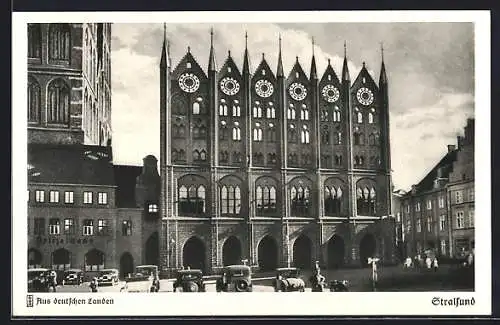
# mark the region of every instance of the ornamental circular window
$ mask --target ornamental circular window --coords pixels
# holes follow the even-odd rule
[[[322,90],[322,94],[324,98],[326,101],[331,103],[336,102],[339,98],[340,94],[338,89],[332,85],[330,84],[325,86],[324,86]]]
[[[307,96],[307,91],[305,87],[305,86],[300,83],[294,83],[290,86],[289,91],[289,92],[291,96],[294,100],[301,101]]]
[[[221,90],[227,95],[231,96],[236,94],[240,91],[240,86],[238,82],[233,78],[229,77],[226,77],[221,80],[220,85]]]
[[[373,101],[374,97],[372,91],[367,88],[363,87],[364,88],[360,88],[357,92],[357,101],[363,105],[369,105],[373,103]]]
[[[265,98],[269,97],[273,94],[274,90],[274,88],[272,84],[267,80],[261,79],[256,82],[255,86],[255,90],[258,96]]]
[[[191,73],[188,73],[181,75],[178,81],[180,88],[184,91],[189,93],[193,93],[199,89],[200,83],[199,78],[195,75]]]

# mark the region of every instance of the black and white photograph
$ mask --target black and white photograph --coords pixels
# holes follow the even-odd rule
[[[13,179],[13,217],[13,303],[20,315],[208,315],[314,315],[489,314],[491,310],[490,155],[489,12],[329,12],[70,13],[14,13],[14,48],[13,97]]]

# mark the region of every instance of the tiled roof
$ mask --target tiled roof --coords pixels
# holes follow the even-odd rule
[[[107,147],[80,145],[31,144],[28,144],[28,182],[33,183],[83,184],[94,185],[114,185],[114,179],[111,148]]]
[[[116,206],[122,208],[132,208],[137,207],[135,200],[135,196],[136,178],[141,174],[142,170],[142,166],[114,165],[115,184],[117,185],[116,196]]]
[[[457,157],[457,148],[447,153],[432,169],[416,186],[416,194],[423,193],[434,189],[434,180],[437,178],[439,169],[442,168],[442,178],[448,178],[449,173],[451,172],[453,167],[453,163]],[[413,193],[409,190],[408,193],[410,195]]]

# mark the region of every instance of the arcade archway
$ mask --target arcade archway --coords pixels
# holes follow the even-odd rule
[[[203,242],[198,237],[192,236],[194,237],[189,238],[184,245],[183,250],[183,267],[189,267],[192,269],[199,269],[205,272],[205,246]]]
[[[372,257],[375,255],[377,247],[376,246],[376,240],[373,234],[368,234],[364,235],[360,242],[359,249],[360,262],[362,266],[368,266],[368,258]]]
[[[242,252],[241,245],[240,241],[234,236],[230,236],[224,243],[222,250],[223,260],[223,264],[224,266],[229,265],[241,264],[241,257]]]
[[[300,235],[295,241],[293,245],[293,265],[301,269],[306,270],[310,269],[312,264],[312,243],[308,236]]]
[[[40,251],[36,249],[32,248],[31,247],[28,251],[28,267],[33,268],[41,267],[42,261],[42,255]]]
[[[57,270],[62,270],[69,269],[70,265],[71,255],[69,251],[63,248],[59,248],[61,249],[58,249],[52,253],[52,267]]]
[[[261,271],[268,271],[275,270],[278,265],[278,247],[275,239],[268,235],[261,239],[258,245],[258,263]]]
[[[126,277],[134,272],[134,264],[132,255],[128,252],[124,252],[120,258],[120,273],[121,277]]]
[[[344,263],[345,253],[345,243],[342,237],[338,235],[333,235],[329,240],[327,246],[327,257],[328,255],[327,263],[329,269],[333,269],[341,267]]]

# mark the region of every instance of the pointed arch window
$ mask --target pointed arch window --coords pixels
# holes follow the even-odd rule
[[[334,144],[338,145],[342,144],[342,133],[340,132],[335,132],[334,137]]]
[[[362,188],[358,187],[356,192],[357,194],[357,214],[364,216],[374,216],[376,212],[375,205],[376,207],[376,192],[373,186],[370,188],[366,187]]]
[[[241,115],[241,108],[238,100],[234,100],[232,108],[232,115],[235,117],[240,117]]]
[[[219,133],[219,139],[221,140],[225,140],[229,139],[229,130],[225,122],[226,121],[221,121],[221,123]]]
[[[275,125],[272,123],[269,124],[268,133],[268,141],[271,142],[276,142],[277,140],[277,134]]]
[[[355,132],[354,135],[354,145],[364,145],[364,137],[363,133],[357,132]]]
[[[306,105],[304,103],[301,108],[300,119],[303,120],[309,120],[309,110],[308,110]]]
[[[182,184],[178,189],[179,207],[179,215],[188,214],[200,214],[205,213],[205,201],[206,197],[205,188],[203,185],[195,186],[197,185],[190,185],[189,188]]]
[[[328,110],[324,109],[321,112],[321,117],[320,115],[321,122],[328,122],[329,120],[329,114]]]
[[[70,28],[68,24],[51,24],[49,28],[49,43],[48,45],[49,59],[56,60],[60,60],[69,61],[70,57]]]
[[[200,161],[200,153],[199,151],[195,149],[193,152],[193,161],[196,162]]]
[[[357,115],[357,123],[363,123],[363,114],[361,112],[357,112],[356,117]]]
[[[48,117],[47,119],[49,123],[66,124],[69,122],[70,95],[70,90],[68,85],[61,79],[56,79],[51,81],[48,87]]]
[[[334,216],[341,214],[342,200],[342,195],[343,193],[341,187],[329,186],[325,186],[324,193],[325,191],[324,203],[325,215]]]
[[[354,158],[354,166],[356,167],[360,167],[364,165],[364,158],[365,157],[361,156],[356,155]]]
[[[310,140],[309,135],[309,130],[308,130],[306,125],[304,125],[303,128],[303,130],[301,130],[301,143],[304,144],[309,144]]]
[[[276,212],[276,187],[267,185],[263,186],[258,185],[256,189],[256,199],[257,213],[261,214],[270,213]]]
[[[241,141],[241,130],[239,126],[237,125],[236,124],[233,128],[232,133],[232,137],[233,141]]]
[[[228,107],[225,99],[221,99],[220,101],[219,110],[219,116],[227,116],[228,114]]]
[[[269,102],[266,111],[266,118],[271,119],[275,119],[276,117],[276,110],[274,106],[273,102]]]
[[[34,78],[30,77],[28,80],[28,121],[36,123],[40,122],[41,104],[41,89],[39,84]]]
[[[205,162],[207,159],[207,155],[205,150],[201,150],[200,153],[200,161]]]
[[[291,209],[292,215],[297,216],[301,216],[308,215],[309,211],[310,203],[310,190],[308,187],[298,186],[292,186],[291,191],[290,189]]]
[[[342,156],[340,155],[335,155],[335,165],[337,166],[341,166],[342,164]]]
[[[322,144],[330,144],[330,132],[328,128],[329,127],[325,125],[321,133],[321,140]]]
[[[287,112],[287,119],[291,120],[295,120],[296,116],[296,112],[295,108],[293,104],[290,104],[288,109]]]
[[[297,142],[297,130],[295,129],[295,125],[291,124],[290,125],[288,128],[288,142],[294,143]]]
[[[40,24],[28,24],[28,58],[41,58],[41,31]]]
[[[368,115],[368,122],[369,124],[373,124],[374,122],[374,116],[372,112],[369,112]]]
[[[333,121],[336,122],[341,122],[341,114],[338,106],[335,106],[333,113]]]
[[[227,186],[225,185],[221,187],[221,199],[220,197],[221,205],[221,214],[239,214],[241,209],[241,191],[239,186],[235,186],[231,185]]]
[[[192,113],[193,115],[197,115],[201,114],[200,105],[198,102],[194,102],[192,106]]]
[[[255,126],[253,130],[253,140],[256,142],[261,142],[263,138],[263,132],[260,123],[255,123]]]
[[[253,108],[253,117],[256,118],[262,118],[262,109],[261,105],[259,101],[255,101],[255,104]]]

